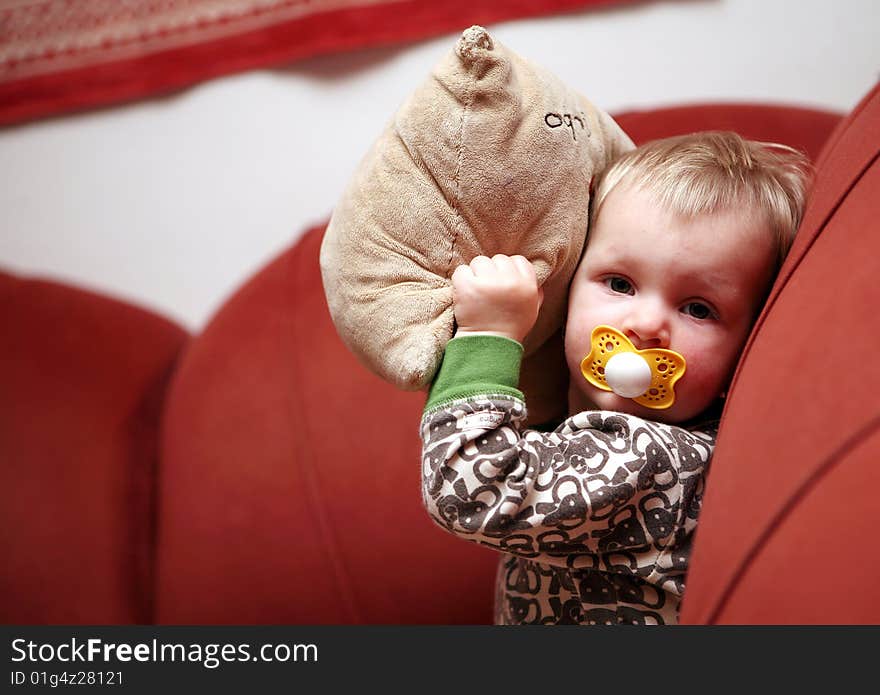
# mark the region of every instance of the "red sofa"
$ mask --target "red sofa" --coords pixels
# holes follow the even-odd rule
[[[0,613],[5,624],[246,623],[490,623],[496,554],[447,535],[432,525],[420,503],[417,426],[424,395],[398,391],[365,371],[339,342],[326,309],[317,262],[322,229],[315,228],[235,292],[200,335],[191,335],[161,316],[63,284],[0,273],[0,312],[5,335],[0,342],[0,520],[5,571],[0,574]],[[880,270],[880,92],[876,87],[846,119],[832,113],[775,105],[715,104],[617,114],[618,122],[637,141],[697,129],[734,128],[747,136],[800,146],[819,160],[817,181],[799,238],[746,350],[729,397],[711,473],[682,618],[685,623],[880,623],[880,588],[874,528],[880,517],[874,498],[880,442],[878,423]]]

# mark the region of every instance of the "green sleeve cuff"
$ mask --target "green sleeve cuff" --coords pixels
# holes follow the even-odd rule
[[[447,344],[443,360],[431,388],[425,408],[426,412],[449,402],[478,395],[508,395],[524,401],[523,393],[517,389],[523,352],[522,344],[509,338],[487,335],[472,335],[454,338]]]

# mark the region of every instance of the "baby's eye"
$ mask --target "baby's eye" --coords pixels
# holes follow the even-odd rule
[[[707,305],[701,302],[690,302],[682,307],[682,312],[698,320],[705,320],[715,318],[715,312]]]
[[[635,293],[631,283],[623,277],[614,276],[605,279],[605,283],[614,293],[626,294],[630,295]]]

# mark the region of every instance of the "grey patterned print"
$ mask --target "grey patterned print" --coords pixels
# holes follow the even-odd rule
[[[525,404],[508,396],[480,396],[447,404],[425,414],[421,426],[423,446],[422,475],[424,504],[434,520],[449,532],[505,553],[499,567],[496,600],[497,624],[661,624],[676,623],[694,531],[702,497],[706,467],[715,444],[716,421],[689,430],[610,411],[587,411],[569,418],[552,433],[523,429]]]

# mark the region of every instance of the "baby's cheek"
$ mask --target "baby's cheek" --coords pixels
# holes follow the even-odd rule
[[[725,383],[728,372],[727,366],[720,360],[707,355],[700,355],[686,361],[686,371],[676,387],[676,391],[690,400],[701,401],[707,405],[718,396],[725,389]]]
[[[581,325],[575,322],[568,322],[565,329],[565,352],[568,363],[573,366],[580,363],[590,352],[590,336],[589,332],[585,332]]]

